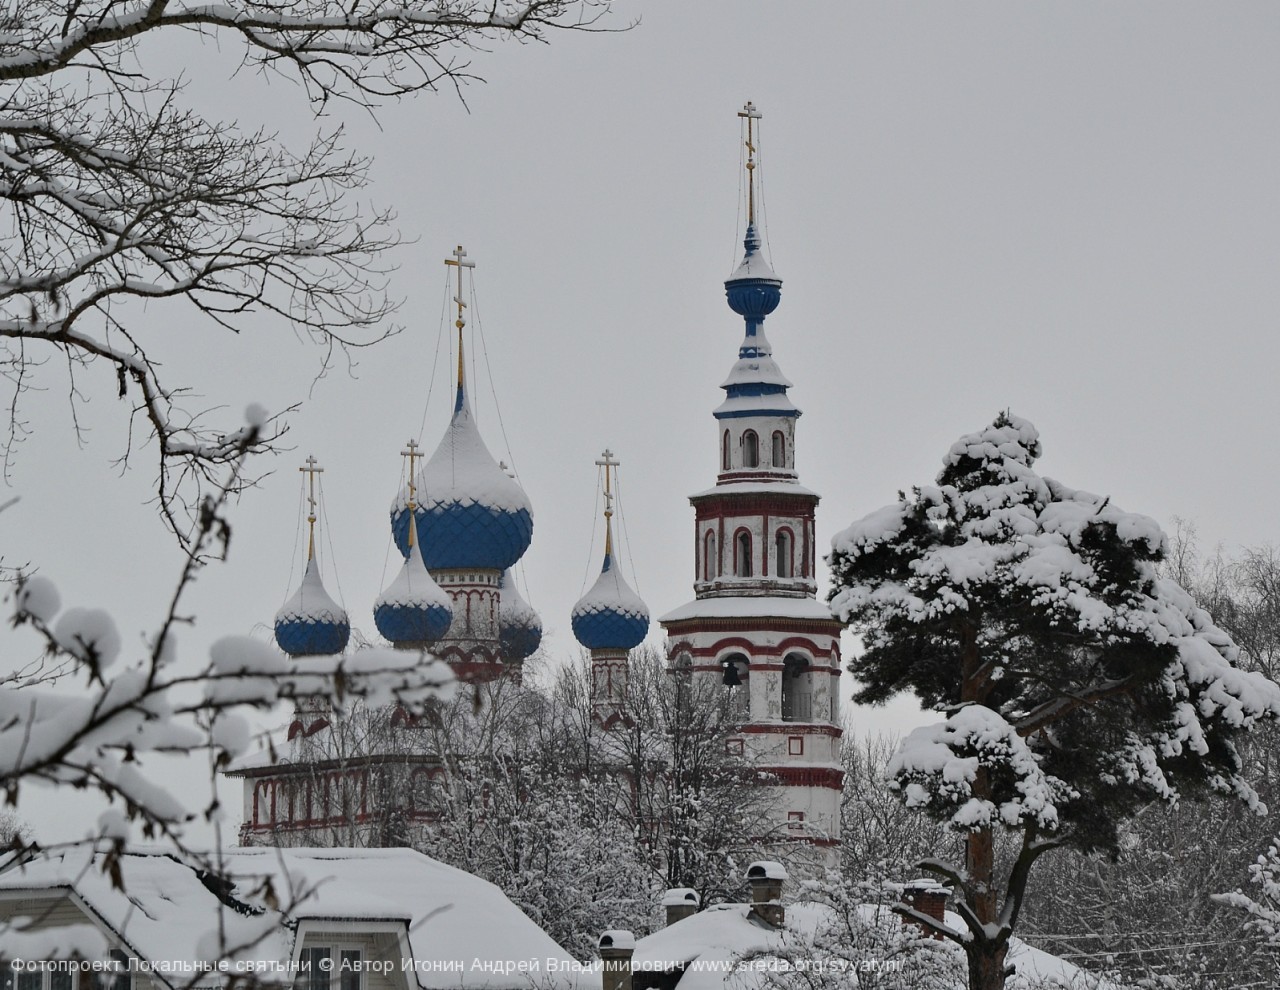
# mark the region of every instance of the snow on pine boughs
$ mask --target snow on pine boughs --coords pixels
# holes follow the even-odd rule
[[[886,768],[892,790],[899,791],[908,807],[926,807],[961,831],[1000,823],[1011,827],[1033,821],[1041,830],[1056,830],[1058,823],[1057,803],[1075,794],[1063,781],[1045,774],[1028,746],[1002,717],[981,705],[967,705],[942,723],[919,728],[910,733]],[[981,768],[986,770],[992,794],[986,798],[975,796],[973,785]]]
[[[966,703],[988,707],[1023,740],[1045,777],[1069,781],[1076,796],[1055,803],[1059,813],[1074,821],[1075,841],[1088,848],[1114,847],[1116,814],[1153,799],[1171,801],[1209,789],[1235,795],[1254,810],[1265,810],[1243,776],[1234,739],[1261,719],[1280,717],[1280,686],[1235,666],[1237,647],[1183,589],[1157,572],[1168,542],[1157,522],[1037,474],[1033,466],[1041,450],[1038,432],[1028,421],[1003,413],[989,427],[961,438],[948,452],[935,485],[921,487],[851,525],[833,539],[831,609],[862,636],[865,650],[849,667],[861,684],[854,700],[875,704],[912,689],[928,707],[951,712]],[[941,727],[937,740],[963,754],[962,735]]]

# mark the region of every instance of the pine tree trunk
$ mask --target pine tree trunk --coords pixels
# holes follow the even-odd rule
[[[967,898],[970,906],[984,926],[995,926],[998,916],[998,899],[994,884],[995,862],[994,836],[991,828],[983,828],[968,835],[966,839],[966,869],[969,879]],[[1005,983],[1004,973],[1007,943],[996,944],[984,938],[976,938],[965,946],[969,967],[969,990],[1003,990]],[[985,770],[978,770],[973,787],[975,796],[985,796],[990,789]]]
[[[992,828],[986,827],[970,833],[965,840],[966,871],[968,879],[966,886],[966,900],[980,922],[990,930],[994,930],[998,915],[999,907],[995,883],[995,845]],[[979,935],[965,946],[969,968],[969,990],[1003,990],[1005,983],[1004,971],[1007,942],[996,943]],[[963,658],[961,701],[985,703],[990,692],[990,682],[980,675],[981,661],[975,630],[968,629]],[[988,770],[980,768],[976,773],[972,788],[973,797],[979,800],[990,801],[992,791]]]
[[[1003,990],[1005,983],[1004,971],[1007,946],[1003,945],[994,950],[993,943],[983,941],[979,943],[972,943],[966,947],[969,977],[969,990]]]

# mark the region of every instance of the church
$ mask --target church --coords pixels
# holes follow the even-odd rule
[[[750,102],[739,114],[745,124],[747,221],[741,263],[724,283],[728,307],[743,322],[742,337],[708,435],[707,460],[715,459],[715,485],[689,496],[694,512],[694,599],[661,615],[668,676],[727,696],[734,710],[734,729],[723,742],[752,771],[784,842],[809,847],[818,866],[838,865],[840,789],[839,624],[817,597],[816,493],[801,485],[797,468],[798,410],[765,332],[766,320],[780,305],[782,284],[764,256],[757,218],[756,133],[761,115]],[[414,440],[405,445],[406,483],[390,507],[390,527],[404,565],[373,605],[376,630],[396,648],[426,651],[449,664],[458,680],[482,696],[485,685],[521,680],[522,664],[539,649],[542,621],[517,591],[512,569],[533,542],[532,505],[519,483],[490,452],[472,413],[466,377],[464,275],[473,264],[460,246],[446,262],[456,273],[457,374],[452,415],[434,452],[425,458]],[[442,785],[443,762],[430,754],[381,751],[340,758],[328,742],[335,729],[327,709],[303,702],[274,751],[233,764],[226,774],[244,781],[242,843],[248,845],[395,845],[406,833],[387,834],[380,802],[394,788],[409,829],[431,827],[431,788]],[[613,454],[606,450],[597,463],[603,471],[605,543],[600,576],[571,610],[573,636],[590,654],[592,713],[602,733],[625,724],[628,656],[650,633],[650,609],[624,579],[613,541]],[[299,664],[349,649],[350,617],[327,593],[315,554],[316,474],[324,470],[309,458],[308,557],[300,586],[275,617],[275,642]],[[394,722],[413,718],[398,710],[387,716]]]

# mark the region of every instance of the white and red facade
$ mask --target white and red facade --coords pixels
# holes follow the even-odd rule
[[[754,227],[748,227],[745,262],[726,284],[730,306],[746,320],[746,335],[731,374],[722,386],[728,395],[716,412],[717,485],[690,497],[696,516],[694,536],[694,600],[662,617],[672,674],[707,680],[737,694],[743,718],[738,732],[727,741],[768,777],[777,822],[786,837],[815,845],[829,865],[837,863],[839,836],[839,811],[843,774],[840,766],[839,623],[816,597],[815,509],[820,497],[799,484],[795,458],[796,422],[800,414],[786,394],[790,384],[774,361],[763,328],[764,319],[779,303],[781,284],[760,254]]]

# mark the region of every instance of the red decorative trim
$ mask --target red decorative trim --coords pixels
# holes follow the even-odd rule
[[[767,774],[774,778],[761,786],[788,787],[813,787],[837,790],[842,790],[844,774],[842,770],[830,768],[802,767],[779,767],[757,766],[755,770],[762,774]]]
[[[815,507],[819,500],[817,496],[800,492],[746,492],[734,493],[728,490],[722,492],[717,490],[691,497],[690,501],[695,508],[696,519],[700,522],[711,518],[771,514],[809,520],[814,519]]]
[[[826,735],[836,739],[843,735],[843,728],[829,723],[793,722],[777,722],[775,723],[747,723],[739,726],[737,731],[742,733],[763,734],[795,734]]]

